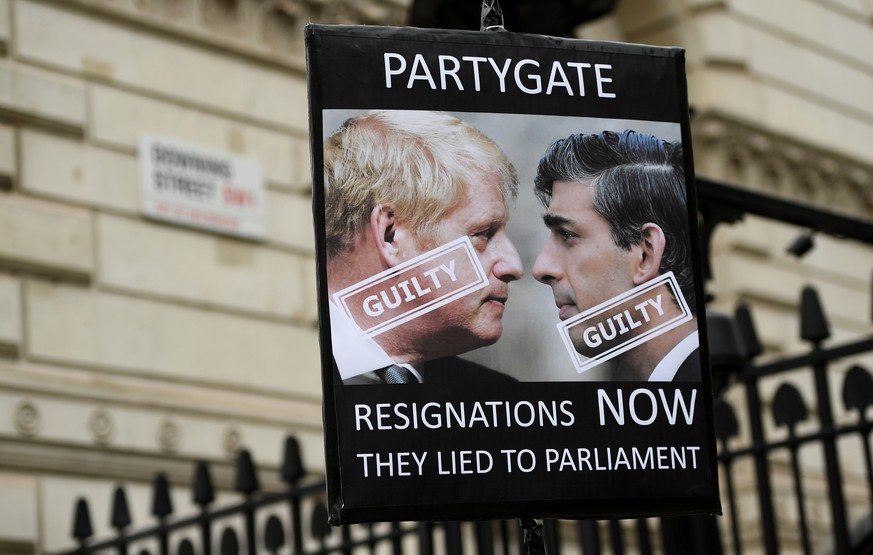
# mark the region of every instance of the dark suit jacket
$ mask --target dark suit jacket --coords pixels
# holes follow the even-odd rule
[[[453,356],[429,361],[417,368],[422,375],[425,384],[451,385],[455,387],[467,385],[496,385],[502,383],[518,382],[518,380],[508,375],[462,358]]]
[[[688,382],[698,382],[702,380],[700,354],[699,347],[689,354],[680,366],[672,381],[677,382],[683,381]]]

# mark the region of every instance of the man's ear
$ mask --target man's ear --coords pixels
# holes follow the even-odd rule
[[[656,224],[652,223],[647,223],[642,226],[642,237],[641,241],[634,250],[637,251],[633,280],[635,285],[639,285],[648,281],[656,277],[660,274],[660,267],[666,244],[666,239],[662,228]]]
[[[370,238],[373,245],[374,245],[382,263],[388,267],[392,267],[396,265],[400,262],[400,253],[396,239],[396,227],[395,216],[393,208],[387,205],[379,204],[371,211],[369,225]]]

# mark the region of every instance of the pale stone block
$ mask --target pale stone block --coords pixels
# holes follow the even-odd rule
[[[93,267],[92,235],[91,218],[88,211],[39,200],[16,196],[2,195],[0,199],[0,262],[5,262],[15,266],[34,267],[63,274],[90,275]]]
[[[687,60],[690,61],[691,57],[695,55],[697,49],[689,36],[689,28],[685,26],[675,25],[663,26],[665,27],[658,26],[634,36],[632,42],[668,47],[680,47],[686,49]]]
[[[816,234],[813,238],[816,246],[802,259],[803,263],[831,276],[835,279],[840,278],[845,278],[847,283],[852,283],[861,288],[866,288],[870,282],[873,265],[873,254],[868,246],[858,242],[839,239],[828,235]]]
[[[799,48],[796,42],[785,40],[778,36],[748,26],[744,33],[748,49],[748,67],[758,75],[785,83],[804,91],[811,96],[827,96],[829,103],[840,103],[873,116],[873,76],[869,70],[865,72],[855,67],[835,62],[832,56],[809,49]]]
[[[679,3],[672,0],[621,0],[615,8],[615,16],[629,35],[647,27],[661,23],[665,20],[676,16],[680,8]]]
[[[312,183],[312,179],[311,152],[308,138],[307,140],[294,139],[292,146],[292,184],[302,191],[311,191]]]
[[[301,172],[295,152],[308,147],[305,139],[233,121],[199,111],[178,106],[102,86],[94,85],[90,91],[92,135],[97,140],[130,148],[136,148],[140,134],[151,133],[228,151],[237,155],[254,157],[263,165],[267,179],[277,185],[307,189],[311,186],[306,182],[301,182]]]
[[[32,282],[27,284],[25,298],[28,315],[26,326],[29,351],[35,359],[109,367],[120,371],[174,378],[179,380],[320,397],[320,365],[317,335],[314,330],[238,316],[62,286]]]
[[[138,173],[135,159],[130,156],[92,146],[68,138],[31,130],[23,129],[20,134],[21,156],[21,185],[26,191],[81,203],[89,206],[113,208],[131,212],[138,211],[139,201]]]
[[[51,5],[22,1],[17,4],[15,12],[18,54],[24,58],[48,64],[184,99],[194,103],[236,112],[242,115],[284,125],[304,132],[308,129],[306,81],[304,75],[270,68],[162,36],[149,33]]]
[[[740,256],[732,256],[716,262],[715,272],[718,280],[723,288],[736,292],[740,295],[760,299],[773,304],[789,307],[799,306],[802,291],[805,286],[813,285],[817,290],[826,314],[834,325],[834,338],[850,336],[852,330],[861,331],[868,329],[869,313],[869,291],[867,286],[856,286],[838,281],[824,281],[818,274],[801,265],[784,262],[762,264],[759,259]]]
[[[0,542],[7,541],[30,541],[35,543],[38,538],[37,517],[37,483],[34,477],[16,473],[2,472],[0,476],[0,516]]]
[[[113,531],[109,526],[110,504],[115,483],[109,480],[95,480],[48,476],[40,478],[39,497],[40,506],[49,509],[40,511],[40,529],[42,537],[42,547],[45,552],[55,552],[72,549],[77,545],[70,534],[75,507],[79,499],[86,499],[88,505],[95,537],[102,538],[110,537]],[[130,510],[141,524],[149,514],[143,512],[128,499]]]
[[[842,8],[860,17],[869,17],[873,16],[873,3],[869,0],[824,0],[825,4],[829,4],[838,7]]]
[[[764,2],[757,0],[729,0],[731,9],[767,27],[777,27],[779,31],[793,36],[812,47],[838,53],[870,68],[869,52],[873,51],[873,35],[870,31],[870,23],[862,18],[849,16],[841,11],[831,9],[819,2],[788,0],[771,0]],[[830,87],[826,93],[830,94],[834,92]]]
[[[689,96],[692,104],[701,112],[711,109],[733,115],[743,121],[753,121],[767,129],[773,129],[802,141],[861,160],[869,158],[869,144],[873,144],[873,124],[864,120],[836,110],[811,97],[795,95],[787,90],[759,82],[746,72],[733,69],[711,67],[704,73],[689,73]]]
[[[760,121],[764,116],[762,87],[752,79],[746,71],[735,68],[722,67],[718,68],[710,67],[703,71],[688,71],[688,82],[689,102],[698,110],[703,112],[709,109],[742,115],[743,120],[754,121]]]
[[[15,140],[15,133],[13,128],[6,126],[0,125],[0,176],[4,176],[14,178],[17,172]]]
[[[10,13],[9,0],[0,0],[0,42],[8,45],[11,36],[10,31],[11,26],[10,21]]]
[[[317,277],[317,267],[314,260],[307,260],[302,266],[303,275],[302,282],[303,285],[302,290],[304,297],[303,301],[304,305],[304,316],[306,320],[314,323],[318,321],[318,300]]]
[[[742,221],[732,225],[722,225],[717,228],[716,237],[736,248],[766,256],[785,256],[785,250],[800,230],[796,227],[751,215],[745,217]]]
[[[577,29],[577,34],[578,38],[589,40],[611,41],[624,40],[624,32],[616,17],[612,15],[601,17],[590,22],[586,22],[582,27]]]
[[[804,141],[828,150],[839,152],[847,156],[861,160],[869,160],[870,152],[869,145],[873,143],[873,123],[845,112],[838,111],[814,98],[797,96],[785,90],[768,87],[762,91],[766,108],[765,115],[760,121],[768,128],[777,129],[799,141]]]
[[[22,338],[21,333],[21,286],[17,279],[7,276],[0,275],[0,353],[7,352],[14,354],[19,351]]]
[[[28,117],[46,121],[68,127],[83,128],[86,120],[84,88],[82,84],[71,79],[64,79],[48,73],[3,63],[0,67],[0,108]]]
[[[307,197],[303,197],[270,190],[267,194],[267,210],[268,236],[272,241],[309,253],[314,252],[314,232],[312,212],[312,200]]]
[[[308,431],[299,431],[294,434],[299,443],[305,468],[310,473],[325,473],[324,439],[322,430],[310,430]]]
[[[97,222],[101,282],[123,289],[166,296],[174,298],[286,318],[298,317],[302,312],[300,273],[301,257],[244,242],[101,214]]]
[[[697,57],[703,58],[707,61],[715,61],[743,65],[749,62],[747,48],[747,35],[748,29],[724,11],[711,11],[707,10],[694,18],[695,28],[695,36],[698,37],[699,52],[692,53]]]

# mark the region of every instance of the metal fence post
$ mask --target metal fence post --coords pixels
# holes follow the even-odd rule
[[[111,514],[110,525],[116,529],[120,542],[118,548],[119,555],[127,555],[128,551],[128,546],[124,537],[126,527],[131,524],[131,520],[124,488],[118,485],[113,492],[113,500],[111,510]]]
[[[805,287],[802,293],[801,304],[801,337],[813,344],[814,373],[818,413],[823,438],[822,440],[829,491],[835,549],[837,553],[849,553],[849,544],[847,518],[842,487],[841,471],[836,447],[834,422],[830,396],[830,388],[827,377],[828,369],[827,359],[821,356],[821,342],[830,337],[830,330],[816,291],[813,287]]]
[[[158,473],[154,477],[153,484],[152,515],[158,519],[159,523],[157,534],[159,544],[159,548],[161,555],[169,555],[169,544],[168,531],[166,527],[166,517],[173,513],[173,508],[169,490],[169,482],[165,473]]]
[[[215,499],[213,483],[208,463],[204,461],[199,461],[195,464],[194,477],[192,487],[192,495],[193,501],[200,509],[200,516],[199,525],[203,555],[212,555],[211,518],[209,512],[209,506]]]
[[[247,502],[243,510],[245,522],[246,533],[247,551],[249,555],[257,555],[255,528],[254,508],[250,502],[253,496],[259,489],[259,483],[255,466],[249,451],[243,448],[239,453],[237,461],[236,491],[244,495]]]

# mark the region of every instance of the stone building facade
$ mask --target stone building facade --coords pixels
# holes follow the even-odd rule
[[[0,553],[39,553],[68,547],[73,500],[83,495],[90,499],[97,534],[108,532],[107,513],[113,485],[127,483],[135,521],[148,520],[148,482],[156,470],[168,472],[179,512],[186,512],[192,461],[211,461],[219,486],[229,487],[234,454],[245,445],[260,465],[265,488],[276,488],[282,438],[291,433],[301,442],[306,466],[315,476],[322,471],[321,416],[303,29],[305,21],[403,25],[409,0],[0,0],[0,493]],[[873,1],[858,0],[621,0],[612,14],[578,29],[580,38],[685,46],[697,174],[870,219],[873,211]],[[801,284],[812,282],[823,291],[837,340],[870,333],[872,252],[862,245],[826,237],[801,261],[783,252],[797,230],[751,218],[715,236],[714,306],[729,311],[740,300],[752,304],[769,355],[798,350],[795,309]],[[137,140],[146,132],[257,159],[266,178],[267,237],[258,242],[150,221],[140,211]],[[862,467],[849,464],[847,483],[861,483]],[[862,491],[853,518],[865,514]]]

